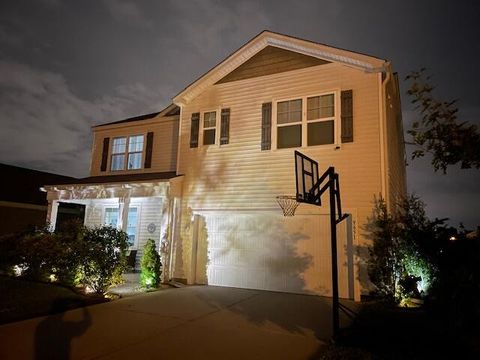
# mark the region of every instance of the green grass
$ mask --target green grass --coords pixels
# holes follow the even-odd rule
[[[0,276],[0,324],[22,320],[35,317],[64,311],[83,306],[104,302],[103,298],[81,295],[66,287],[48,283],[43,283],[24,280],[23,279]]]

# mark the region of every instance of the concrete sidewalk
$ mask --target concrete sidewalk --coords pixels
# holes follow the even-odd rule
[[[205,286],[194,286],[177,289],[169,289],[66,312],[62,314],[28,320],[0,326],[0,359],[66,358],[77,359],[290,359],[309,359],[329,338],[331,331],[331,299],[319,297],[251,290]],[[354,302],[341,302],[354,309]],[[342,325],[346,326],[348,319],[342,316]]]

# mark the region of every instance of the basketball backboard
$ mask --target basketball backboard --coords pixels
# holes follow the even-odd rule
[[[300,151],[295,151],[295,162],[296,184],[296,198],[297,202],[305,202],[319,205],[320,198],[315,199],[315,191],[318,191],[314,187],[317,183],[319,179],[318,164],[316,161],[299,152]]]

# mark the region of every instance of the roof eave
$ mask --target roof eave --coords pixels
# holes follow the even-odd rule
[[[376,73],[386,71],[388,63],[386,60],[333,47],[268,31],[264,31],[255,37],[195,81],[189,85],[173,98],[173,103],[179,106],[185,105],[189,102],[209,86],[215,83],[267,46],[273,46],[332,62],[340,63],[363,71]]]

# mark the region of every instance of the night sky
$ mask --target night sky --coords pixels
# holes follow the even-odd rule
[[[479,99],[480,7],[476,1],[261,1],[228,1],[200,0],[192,1],[68,0],[4,1],[0,5],[0,162],[79,177],[88,176],[91,141],[90,126],[159,110],[170,103],[172,97],[240,46],[265,29],[372,55],[390,60],[402,80],[411,70],[427,67],[434,78],[438,97],[445,99],[459,99],[460,119],[480,124],[480,103]],[[462,170],[450,167],[447,175],[436,173],[426,160],[409,162],[408,175],[409,191],[420,195],[427,204],[430,217],[450,217],[452,226],[462,221],[470,228],[480,223],[480,170]],[[404,128],[408,128],[414,114],[405,93],[406,83],[402,82]]]

